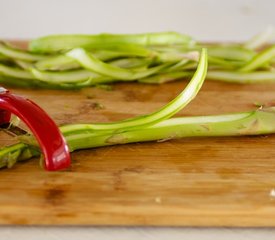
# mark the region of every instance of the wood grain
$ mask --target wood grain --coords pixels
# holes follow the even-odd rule
[[[73,163],[70,170],[62,172],[46,172],[40,168],[37,159],[17,164],[14,168],[1,170],[0,201],[0,224],[71,225],[154,225],[177,226],[275,226],[275,198],[270,195],[270,191],[275,187],[275,135],[268,136],[225,138],[192,138],[162,142],[140,143],[78,151],[72,154]],[[35,101],[48,112],[59,125],[79,122],[107,122],[150,112],[162,106],[177,95],[186,84],[185,80],[161,85],[125,84],[115,84],[112,91],[95,88],[90,88],[79,91],[34,90],[12,89],[14,93],[23,95]],[[196,99],[178,115],[185,116],[243,111],[255,108],[254,103],[275,104],[275,84],[247,85],[226,84],[208,81]],[[1,146],[9,141],[1,135]],[[104,109],[96,109],[96,103],[102,104]]]

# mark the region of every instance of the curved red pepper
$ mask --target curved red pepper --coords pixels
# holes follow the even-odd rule
[[[70,155],[68,147],[63,136],[53,120],[50,118],[46,112],[33,102],[30,100],[17,95],[11,94],[4,88],[0,88],[0,122],[1,124],[10,122],[11,113],[17,115],[31,130],[38,141],[40,145],[42,151],[44,155],[45,166],[46,170],[52,171],[64,169],[70,166]]]

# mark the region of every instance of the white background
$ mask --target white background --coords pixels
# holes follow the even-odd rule
[[[98,33],[102,32],[125,33],[131,33],[174,30],[192,35],[196,39],[202,41],[243,41],[270,25],[275,25],[275,0],[192,0],[188,1],[180,0],[43,0],[0,0],[0,38],[13,39],[29,39],[44,35],[58,33]],[[128,239],[156,239],[161,240],[194,239],[250,239],[275,239],[275,229],[269,228],[263,229],[209,228],[146,228],[70,227],[10,227],[0,227],[0,239],[42,239],[52,240],[93,239],[117,239],[121,240]]]
[[[270,25],[275,25],[275,0],[192,0],[188,1],[184,0],[0,0],[0,38],[32,38],[44,35],[56,33],[98,33],[102,32],[129,33],[173,30],[189,34],[200,40],[210,40],[214,41],[225,40],[233,40],[237,41],[246,39]]]

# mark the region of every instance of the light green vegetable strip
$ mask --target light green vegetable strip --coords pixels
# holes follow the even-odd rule
[[[168,66],[172,63],[164,64],[141,71],[136,71],[134,70],[117,67],[110,64],[108,64],[98,59],[94,56],[91,54],[87,53],[84,49],[80,48],[76,48],[66,53],[66,56],[68,56],[74,59],[80,63],[85,69],[110,77],[114,79],[123,80],[137,80],[137,79],[152,75],[152,74],[156,73],[162,69],[166,68]]]
[[[31,62],[41,60],[46,58],[48,56],[44,55],[40,55],[28,52],[26,50],[14,48],[5,43],[0,41],[0,53],[5,56],[13,59],[17,59]]]
[[[274,40],[275,36],[274,28],[272,26],[268,26],[266,30],[256,35],[244,44],[244,47],[248,49],[257,49],[262,47],[267,44],[272,40]]]
[[[239,71],[244,72],[250,72],[263,66],[267,63],[271,61],[271,60],[275,58],[275,46],[273,46],[263,51],[258,54],[250,61],[241,68],[240,67]]]
[[[109,62],[109,64],[122,68],[139,68],[143,67],[144,69],[145,70],[152,61],[152,60],[144,58],[123,58],[115,60]]]
[[[173,100],[159,110],[150,114],[133,118],[127,119],[122,121],[110,123],[86,124],[75,124],[73,128],[77,131],[84,126],[87,128],[101,130],[114,130],[122,128],[124,129],[134,127],[138,127],[147,125],[151,125],[168,118],[174,115],[184,107],[196,96],[200,89],[205,79],[207,71],[207,53],[206,49],[202,49],[201,55],[197,69],[194,75],[185,89]],[[71,126],[61,127],[62,131],[69,127]]]
[[[51,83],[77,83],[81,82],[86,81],[89,79],[94,79],[100,77],[99,75],[90,71],[86,70],[78,70],[62,72],[54,72],[40,71],[34,68],[31,68],[30,71],[33,75],[35,79]]]
[[[33,74],[33,78],[42,81],[50,83],[79,83],[84,81],[91,80],[91,85],[103,83],[113,82],[117,79],[104,75],[101,75],[92,71],[80,69],[79,70],[65,71],[60,72],[58,71],[40,71],[34,68],[30,68],[29,71]],[[146,74],[150,75],[156,72],[165,67],[164,65],[154,67],[149,69],[145,68],[147,63],[147,60],[135,59],[122,59],[109,63],[108,69],[110,72],[109,66],[112,66],[118,68],[117,66],[122,67],[127,71],[127,68],[131,68],[135,67],[135,71],[140,72],[142,76],[144,73],[148,73],[143,75],[148,75]]]
[[[32,74],[28,72],[21,69],[19,69],[12,67],[7,66],[3,64],[0,64],[0,75],[2,75],[11,77],[21,79],[33,79],[33,78]]]
[[[24,70],[27,70],[33,67],[32,63],[16,59],[14,60],[13,60],[16,64],[17,66]]]
[[[199,57],[199,51],[191,51],[187,52],[173,52],[157,53],[155,54],[160,61],[165,62],[170,62],[168,61],[174,62],[178,61],[187,60],[198,61]]]
[[[95,85],[101,83],[109,83],[113,81],[112,79],[107,79],[106,77],[90,78],[81,81],[65,83],[62,83],[54,81],[50,82],[42,81],[38,80],[32,76],[32,78],[23,78],[13,77],[5,75],[2,75],[1,70],[1,65],[0,68],[0,83],[5,85],[8,86],[16,87],[31,88],[37,88],[58,89],[62,89],[62,90],[66,89],[71,90],[69,89],[76,90],[85,87],[87,87]],[[11,75],[13,75],[19,72],[16,72]]]
[[[209,46],[207,47],[209,56],[217,58],[221,58],[225,60],[242,61],[248,61],[252,59],[256,54],[253,50],[250,50],[239,46],[229,45],[224,45],[220,46]]]
[[[111,45],[103,46],[103,48],[97,50],[93,50],[92,52],[94,56],[102,61],[106,61],[118,58],[127,57],[148,57],[153,58],[157,54],[150,50],[138,45],[128,44],[124,44],[121,46],[113,46]],[[50,57],[36,62],[35,66],[40,70],[65,70],[79,68],[81,67],[79,63],[75,60],[65,55],[55,55],[57,56]]]
[[[207,79],[212,80],[216,80],[233,83],[239,83],[243,84],[252,83],[260,83],[275,82],[275,72],[267,71],[261,71],[245,73],[246,72],[226,71],[221,71],[209,70],[207,74]]]
[[[226,136],[238,136],[253,135],[270,134],[275,133],[275,107],[270,107],[266,108],[262,108],[253,111],[229,114],[212,116],[206,116],[184,117],[174,118],[160,122],[154,125],[137,129],[129,129],[125,131],[113,132],[92,131],[84,126],[75,134],[69,134],[75,132],[73,125],[69,126],[73,128],[66,128],[62,131],[69,146],[71,152],[76,150],[104,146],[137,142],[152,141],[161,140],[161,141],[187,137],[195,137]],[[8,147],[0,149],[0,167],[5,167],[9,163],[10,153],[21,152],[29,148],[26,144],[19,143]],[[13,163],[30,158],[33,156],[37,156],[37,153],[33,153],[29,150],[25,157],[12,158]],[[32,137],[27,137],[25,140],[35,145]]]
[[[74,83],[79,84],[78,87],[82,86],[80,83],[89,81],[90,83],[89,85],[85,84],[85,86],[89,86],[101,83],[106,83],[114,81],[108,77],[101,76],[95,73],[85,70],[79,70],[63,72],[46,72],[40,71],[34,68],[31,68],[27,71],[21,69],[10,67],[0,64],[0,75],[4,76],[11,77],[11,81],[15,81],[15,83],[21,80],[30,80],[38,82],[35,84],[37,87],[42,86],[51,88],[51,84],[55,85],[59,85],[59,88],[62,88],[62,86],[66,89],[66,85],[61,84],[66,83],[70,84]],[[41,85],[38,83],[42,81],[49,84],[45,85]],[[74,87],[71,85],[70,89]],[[18,81],[15,80],[17,77]],[[76,87],[77,88],[77,85],[73,85]]]
[[[191,77],[193,73],[191,72],[186,72],[182,71],[177,72],[177,71],[175,72],[166,72],[154,75],[149,77],[143,78],[138,80],[138,82],[142,83],[151,84],[160,84],[168,82],[173,81],[180,79],[183,79],[187,77]]]
[[[210,56],[208,58],[210,68],[213,69],[217,69],[217,68],[225,70],[230,69],[235,69],[241,67],[239,66],[243,66],[244,63],[239,61],[225,60],[223,59]]]
[[[0,168],[6,167],[10,168],[11,167],[18,161],[23,161],[40,155],[40,152],[34,148],[26,144],[22,143],[18,143],[13,145],[5,147],[1,149],[0,150]]]
[[[73,59],[63,55],[56,55],[58,56],[53,56],[36,62],[34,66],[39,70],[43,70],[60,71],[75,69],[80,67],[79,63],[77,62]]]
[[[175,44],[194,45],[194,40],[190,37],[186,35],[181,34],[174,32],[164,32],[160,33],[133,34],[109,34],[87,35],[53,35],[40,38],[34,40],[30,43],[29,47],[32,52],[45,52],[49,53],[61,51],[68,50],[81,47],[86,49],[103,48],[107,45],[119,45],[123,46],[123,44],[134,44],[146,46],[157,45],[170,45]]]

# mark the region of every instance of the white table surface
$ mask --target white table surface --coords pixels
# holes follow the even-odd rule
[[[177,0],[83,0],[0,0],[0,38],[13,39],[29,39],[48,34],[63,33],[98,33],[103,32],[126,33],[174,30],[191,35],[201,41],[244,41],[260,31],[271,25],[275,26],[275,17],[274,13],[275,5],[275,0],[232,0],[228,1],[218,0],[195,0],[191,1]],[[0,231],[0,239],[15,239],[28,240],[37,239],[42,240],[101,239],[117,239],[121,240],[128,239],[152,239],[165,240],[190,239],[194,240],[199,239],[209,240],[215,239],[254,240],[275,239],[275,228],[186,228],[152,227],[65,227],[39,227],[1,226]]]
[[[172,228],[164,227],[16,227],[0,227],[0,239],[7,240],[31,240],[35,239],[44,240],[74,240],[78,239],[93,240],[172,240],[213,240],[217,239],[230,240],[258,240],[275,239],[275,228],[261,228],[257,229],[253,228],[180,228],[176,227]]]

